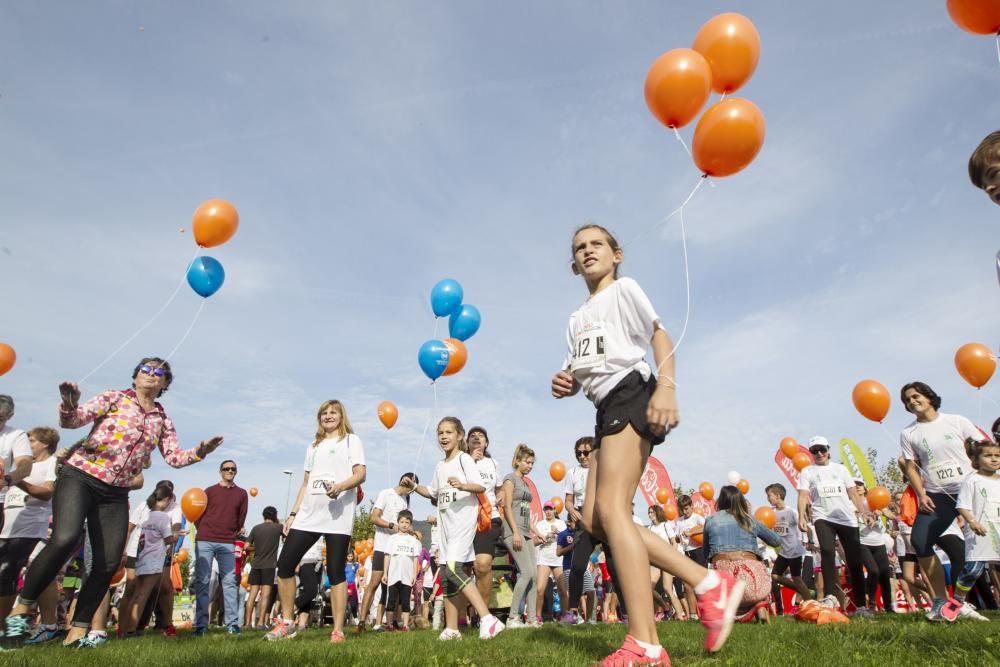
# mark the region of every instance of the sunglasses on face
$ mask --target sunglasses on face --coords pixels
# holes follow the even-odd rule
[[[579,458],[585,456],[589,456],[592,450],[587,449],[589,450],[577,450],[576,455]]]
[[[237,472],[237,468],[233,467],[225,467],[220,470],[223,472],[233,472],[233,473]]]
[[[157,377],[164,377],[166,374],[166,369],[159,367],[153,367],[149,365],[144,365],[139,368],[139,372],[143,374],[149,375],[153,375]]]
[[[829,450],[826,448],[818,448],[810,450],[814,455],[827,455]]]

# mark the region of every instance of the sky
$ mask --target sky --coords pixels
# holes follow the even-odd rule
[[[996,379],[978,393],[956,374],[952,356],[967,341],[998,346],[997,209],[967,179],[968,154],[1000,119],[1000,70],[994,40],[965,33],[950,22],[943,2],[885,1],[856,8],[815,0],[793,3],[686,1],[590,2],[216,2],[177,4],[124,1],[5,3],[0,11],[0,339],[17,349],[18,363],[0,382],[18,403],[14,427],[56,426],[59,382],[82,379],[167,303],[197,250],[190,231],[191,214],[204,199],[226,198],[240,210],[240,230],[228,244],[205,251],[226,267],[226,284],[207,304],[172,360],[176,381],[162,400],[186,448],[219,433],[226,443],[204,463],[175,471],[155,456],[150,479],[172,478],[179,490],[216,483],[222,457],[238,461],[240,486],[258,488],[248,526],[268,503],[284,512],[289,483],[294,497],[320,402],[338,397],[366,448],[369,498],[413,468],[426,480],[439,457],[433,427],[446,414],[486,428],[502,471],[520,441],[538,454],[534,478],[544,498],[562,491],[546,474],[551,461],[572,462],[573,441],[593,432],[594,408],[581,396],[556,402],[548,387],[565,354],[566,319],[586,298],[585,283],[569,271],[571,232],[587,220],[606,225],[626,244],[622,273],[640,282],[676,343],[685,324],[686,286],[679,218],[666,219],[698,182],[699,174],[675,137],[646,110],[642,87],[649,65],[668,49],[689,46],[702,23],[721,11],[740,11],[756,24],[763,42],[758,70],[738,95],[759,105],[768,123],[764,148],[747,170],[701,188],[683,212],[689,263],[690,317],[676,356],[681,425],[654,453],[683,487],[723,483],[730,469],[751,481],[750,502],[763,505],[763,486],[784,479],[772,459],[782,437],[849,437],[894,459],[899,430],[910,421],[897,397],[903,383],[923,379],[944,398],[943,408],[987,426],[1000,412]],[[483,319],[462,372],[431,385],[416,363],[418,347],[448,330],[430,311],[429,291],[446,276],[458,280]],[[142,356],[168,354],[192,323],[201,299],[184,286],[160,317],[81,386],[84,397],[129,385],[131,369]],[[883,428],[858,416],[849,397],[856,381],[880,380],[895,398]],[[400,420],[389,432],[376,419],[382,399],[398,405]],[[421,498],[413,503],[418,518],[433,509]],[[86,434],[62,430],[64,445]],[[680,131],[690,145],[694,124]]]

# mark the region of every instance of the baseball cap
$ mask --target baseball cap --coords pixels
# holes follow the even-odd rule
[[[555,509],[555,505],[551,502],[545,502],[543,505],[543,509]]]
[[[825,437],[821,436],[813,436],[808,443],[808,447],[810,451],[815,447],[816,448],[820,447],[829,449],[829,442]]]

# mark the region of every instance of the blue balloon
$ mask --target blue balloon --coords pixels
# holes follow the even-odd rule
[[[449,321],[449,330],[450,336],[463,342],[474,335],[479,329],[481,322],[481,317],[480,313],[476,307],[471,305],[465,304],[451,314]]]
[[[461,305],[463,297],[463,288],[456,280],[448,278],[440,281],[433,287],[430,298],[432,309],[436,317],[441,317],[450,315]]]
[[[191,264],[187,273],[187,281],[191,288],[199,295],[206,298],[211,296],[219,290],[225,281],[225,272],[220,262],[210,256],[203,256],[195,259]]]
[[[434,381],[442,375],[447,367],[450,356],[450,351],[442,341],[433,339],[424,343],[420,348],[418,355],[418,363],[425,374],[430,380]]]

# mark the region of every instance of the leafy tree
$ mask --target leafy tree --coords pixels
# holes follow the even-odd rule
[[[874,448],[869,447],[867,450],[867,455],[878,485],[883,486],[894,493],[903,489],[906,483],[895,459],[891,459],[881,466],[878,460],[878,451]]]
[[[373,501],[369,500],[366,504],[358,507],[356,511],[352,535],[352,540],[356,542],[368,539],[374,537],[374,526],[371,520],[371,512],[373,508]]]

